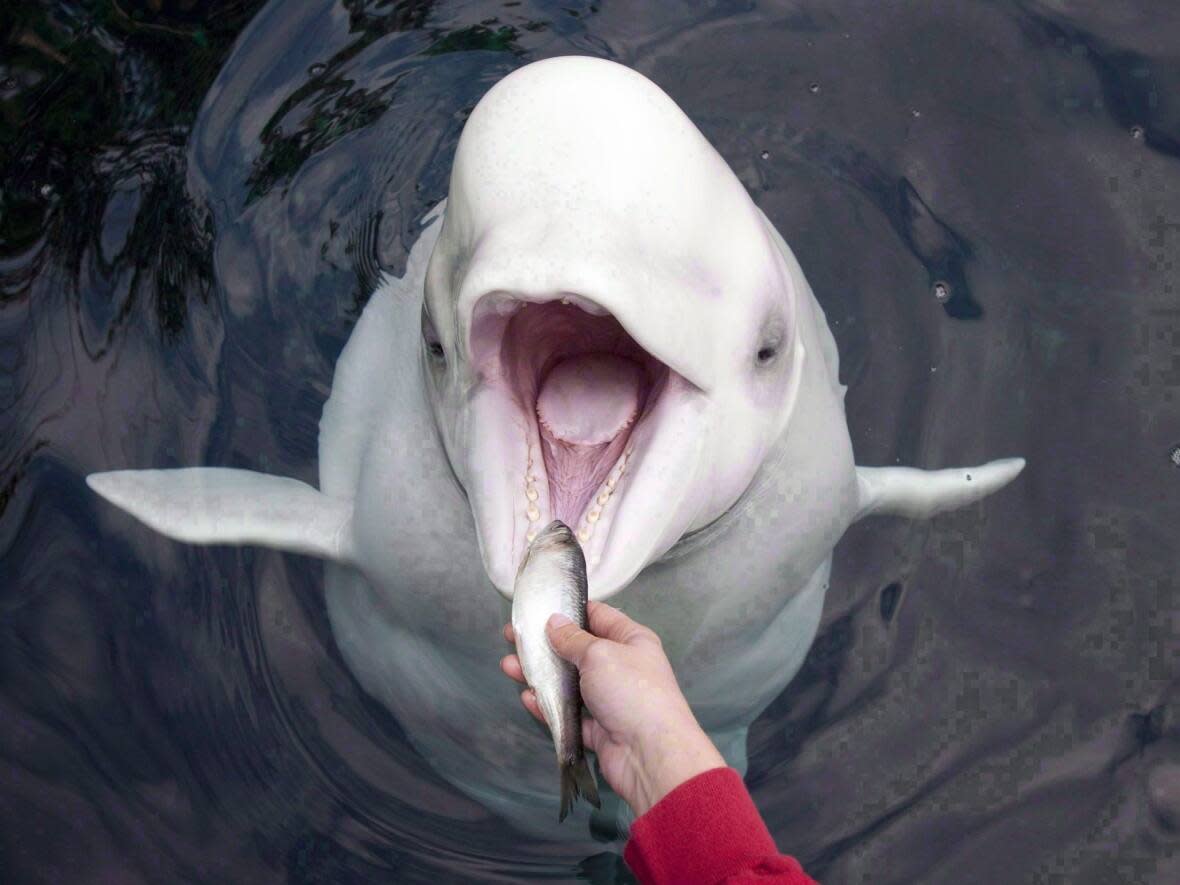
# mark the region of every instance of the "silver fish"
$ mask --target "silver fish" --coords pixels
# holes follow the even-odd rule
[[[539,533],[526,551],[515,578],[512,609],[512,624],[516,638],[517,652],[526,681],[533,690],[552,733],[559,767],[561,800],[559,821],[564,820],[576,798],[581,794],[597,808],[601,807],[595,778],[587,763],[582,740],[581,713],[583,704],[579,688],[579,676],[576,666],[557,655],[546,637],[546,622],[552,614],[560,612],[584,629],[588,629],[586,565],[582,548],[567,525],[556,519]]]

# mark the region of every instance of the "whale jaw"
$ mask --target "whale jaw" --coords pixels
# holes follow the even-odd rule
[[[571,525],[586,555],[591,598],[602,599],[623,588],[643,567],[673,545],[697,516],[691,503],[707,401],[706,394],[645,350],[605,306],[582,296],[558,293],[548,298],[520,298],[501,292],[487,294],[476,304],[470,325],[470,364],[475,381],[470,399],[469,493],[487,573],[498,590],[510,599],[517,565],[538,531],[555,518]]]

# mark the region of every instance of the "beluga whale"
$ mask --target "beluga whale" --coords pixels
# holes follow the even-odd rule
[[[569,525],[585,553],[589,599],[608,600],[658,633],[696,716],[731,765],[745,773],[747,728],[797,673],[817,632],[836,542],[853,522],[872,513],[923,517],[977,501],[1011,482],[1025,465],[1019,457],[963,468],[858,467],[854,462],[834,337],[795,256],[717,151],[662,89],[625,65],[587,57],[559,57],[525,65],[495,84],[472,111],[457,146],[447,197],[425,217],[401,278],[385,277],[371,296],[340,357],[320,424],[318,489],[293,479],[236,469],[118,470],[88,476],[90,488],[158,532],[190,544],[256,545],[323,558],[325,608],[340,652],[362,687],[393,713],[414,747],[445,780],[528,834],[562,840],[587,839],[591,808],[583,802],[559,825],[550,734],[521,708],[515,686],[498,671],[516,572],[532,540],[554,519]],[[628,812],[615,802],[621,834]]]

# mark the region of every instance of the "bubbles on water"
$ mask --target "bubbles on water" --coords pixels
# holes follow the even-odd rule
[[[1131,127],[1130,132],[1132,139],[1138,142],[1144,141],[1146,132],[1144,126],[1136,124]]]
[[[1171,449],[1169,457],[1171,462],[1175,467],[1180,468],[1180,445],[1176,445]]]
[[[947,303],[952,296],[952,289],[948,283],[940,280],[935,282],[932,287],[932,291],[935,298],[938,303],[943,304]]]
[[[319,77],[326,71],[326,65],[318,62],[311,65],[308,69],[308,75],[314,78]]]
[[[770,158],[770,154],[768,150],[763,150],[760,154],[761,160],[767,160]]]
[[[813,94],[818,94],[821,90],[820,84],[817,82],[811,82],[808,87],[809,91]]]

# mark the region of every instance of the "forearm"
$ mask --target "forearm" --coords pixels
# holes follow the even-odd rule
[[[707,735],[689,714],[687,719],[652,729],[636,747],[637,762],[636,796],[627,798],[637,816],[643,815],[662,798],[687,781],[708,770],[725,766],[726,762]]]

